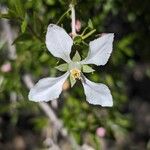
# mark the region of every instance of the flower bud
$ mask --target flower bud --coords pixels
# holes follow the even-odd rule
[[[5,63],[1,66],[1,71],[5,73],[8,72],[10,72],[12,68],[11,65],[11,63],[9,62]]]
[[[105,128],[101,127],[97,128],[96,132],[97,136],[102,137],[104,137],[106,133],[106,132]]]
[[[78,20],[76,20],[75,25],[76,30],[78,33],[81,29],[81,22]]]

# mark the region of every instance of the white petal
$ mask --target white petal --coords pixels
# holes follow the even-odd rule
[[[46,38],[46,45],[48,49],[51,53],[53,55],[56,57],[61,58],[67,62],[70,62],[70,56],[71,48],[73,44],[73,40],[71,38],[66,32],[64,29],[56,25],[52,24],[50,24],[47,29]]]
[[[84,91],[86,96],[86,100],[91,104],[93,104],[98,105],[111,107],[113,105],[112,96],[109,89],[106,85],[100,83],[96,83],[92,82],[86,78],[84,76],[84,80],[82,82],[84,89]]]
[[[59,97],[59,96],[62,91],[62,87],[65,81],[69,75],[69,72],[66,72],[65,74],[59,77],[55,78],[44,78],[38,81],[38,84],[37,82],[33,88],[31,88],[31,89],[28,96],[29,100],[37,102],[53,100]]]
[[[106,34],[99,38],[95,40],[90,42],[89,46],[90,46],[87,58],[84,58],[86,59],[82,61],[82,64],[90,64],[101,65],[105,65],[107,62],[111,54],[113,46],[114,34],[112,33],[108,33],[110,34]]]

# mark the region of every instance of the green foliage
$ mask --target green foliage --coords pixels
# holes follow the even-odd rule
[[[21,31],[23,34],[26,30],[27,26],[27,21],[26,16],[21,25]]]
[[[15,14],[17,14],[15,15],[21,18],[24,18],[25,16],[25,9],[23,4],[21,0],[10,0],[9,5],[9,7],[10,11],[14,13]]]
[[[37,118],[33,118],[31,121],[34,126],[34,128],[36,131],[40,131],[41,130],[46,126],[48,126],[48,119],[45,117],[40,117],[38,116]]]

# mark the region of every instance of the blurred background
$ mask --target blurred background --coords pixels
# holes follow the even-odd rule
[[[36,103],[29,101],[28,97],[29,88],[42,77],[57,76],[63,74],[54,68],[62,61],[57,59],[50,54],[46,48],[45,43],[45,37],[46,29],[49,23],[56,23],[64,12],[68,10],[70,1],[65,0],[1,0],[0,3],[0,89],[0,150],[32,150],[36,149],[70,150],[74,149],[81,150],[150,150],[150,54],[150,8],[149,10],[150,0],[139,1],[128,0],[124,1],[120,0],[78,0],[76,7],[76,19],[78,20],[79,34],[87,27],[89,21],[96,30],[95,34],[85,40],[88,42],[96,38],[98,34],[111,32],[115,33],[115,38],[113,52],[108,62],[105,66],[92,66],[96,71],[92,74],[86,74],[90,80],[104,83],[110,87],[113,96],[114,106],[111,108],[104,108],[100,106],[89,105],[86,101],[82,86],[79,82],[72,88],[70,88],[70,82],[66,81],[63,88],[63,92],[58,100],[55,100],[46,104]],[[69,34],[71,31],[69,12],[60,23]],[[88,51],[83,47],[79,52],[84,59]]]

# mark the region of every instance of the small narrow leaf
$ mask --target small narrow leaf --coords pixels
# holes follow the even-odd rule
[[[11,19],[11,15],[10,17],[9,13],[2,13],[4,14],[0,13],[0,19],[4,18],[9,19]]]
[[[8,12],[6,13],[1,13],[0,11],[0,19],[4,18],[9,19],[16,19],[17,18],[16,13],[14,10],[8,9]]]
[[[44,25],[42,20],[41,19],[39,15],[35,10],[33,13],[33,21],[32,26],[34,31],[39,35],[43,36],[43,29]]]
[[[21,25],[21,31],[23,34],[26,30],[27,26],[27,21],[28,20],[24,19]]]
[[[62,64],[56,67],[55,68],[60,71],[64,72],[68,70],[68,64],[66,63],[64,64]]]
[[[25,16],[25,8],[23,2],[20,0],[10,0],[10,6],[12,10],[16,12],[16,16],[18,16],[22,18],[26,17]]]
[[[22,34],[22,33],[17,37],[16,38],[13,42],[12,45],[17,43],[18,42],[22,42],[26,40],[30,40],[31,38],[31,36],[29,34],[25,33]]]
[[[88,23],[88,27],[92,29],[94,29],[94,27],[91,19],[89,19]]]
[[[90,73],[95,71],[96,70],[92,69],[93,68],[87,65],[83,65],[82,67],[82,71],[85,73]]]
[[[73,79],[73,78],[70,74],[70,79],[71,87],[73,87],[75,85],[76,81],[77,80]]]
[[[76,51],[76,52],[72,59],[74,62],[77,62],[81,60],[81,56],[80,56],[78,51]]]

